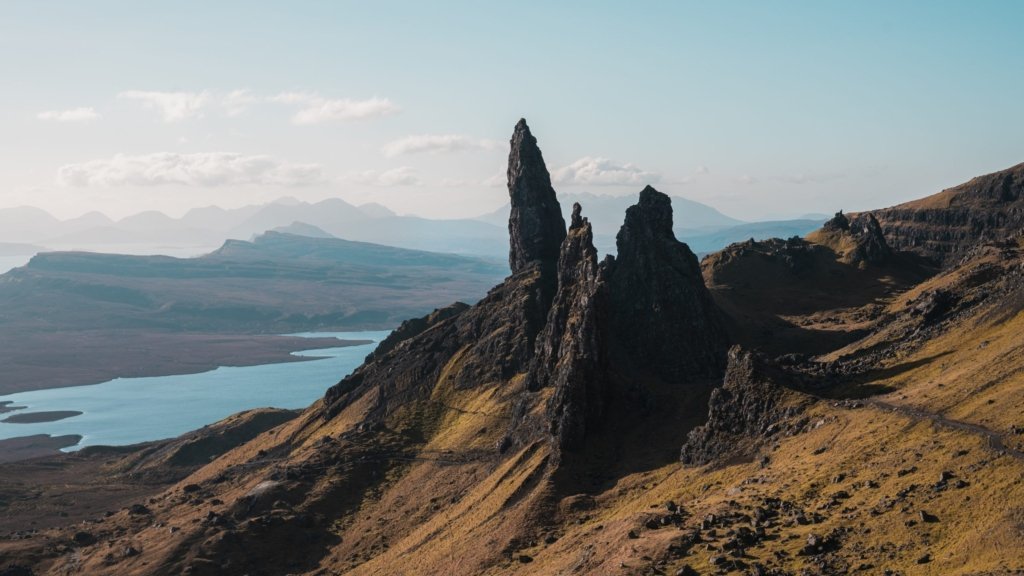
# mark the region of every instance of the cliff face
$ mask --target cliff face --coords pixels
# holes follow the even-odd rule
[[[975,178],[965,183],[927,198],[871,212],[878,220],[889,243],[894,249],[916,252],[946,266],[956,263],[974,248],[986,242],[1001,241],[1019,237],[1024,226],[1024,164],[1019,164],[1009,169]]]
[[[699,263],[691,250],[676,239],[672,230],[672,210],[669,197],[648,186],[641,192],[638,204],[627,209],[625,222],[617,236],[618,257],[608,262],[611,328],[627,361],[668,381],[675,381],[693,374],[717,375],[721,373],[728,344],[719,314],[704,283]]]

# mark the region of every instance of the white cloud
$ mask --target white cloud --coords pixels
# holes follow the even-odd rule
[[[409,186],[421,186],[422,182],[413,168],[406,166],[396,168],[382,172],[372,170],[351,174],[343,178],[344,181],[373,186],[386,187]]]
[[[695,168],[694,173],[696,175],[706,175],[710,173],[710,171],[708,167],[704,165],[699,165]]]
[[[111,158],[66,165],[58,170],[57,180],[61,185],[78,187],[93,186],[150,186],[172,184],[191,186],[212,187],[230,185],[263,185],[298,186],[314,184],[323,180],[321,166],[314,164],[297,164],[278,161],[268,156],[218,152],[185,154],[163,152],[144,155],[130,155],[118,154]]]
[[[408,136],[385,144],[382,148],[384,155],[390,157],[408,154],[453,152],[483,150],[490,150],[498,147],[500,143],[490,140],[473,138],[465,135],[453,134],[441,134],[429,135],[425,134]]]
[[[236,117],[244,113],[253,104],[257,103],[260,99],[249,91],[244,89],[240,89],[229,92],[221,98],[221,104],[224,109],[225,113],[228,117]]]
[[[286,92],[270,98],[269,101],[299,106],[299,110],[292,117],[293,122],[297,124],[317,124],[332,121],[340,121],[369,118],[390,115],[399,111],[399,107],[392,103],[389,99],[376,97],[363,100],[345,99],[329,99],[312,92]]]
[[[72,109],[45,111],[37,114],[38,119],[47,121],[68,122],[87,122],[97,119],[100,115],[91,107],[80,107]]]
[[[622,164],[602,157],[583,157],[567,166],[554,170],[552,174],[552,181],[559,184],[574,185],[639,185],[655,183],[661,180],[661,176],[656,173],[645,171],[630,163]]]
[[[119,93],[117,98],[129,100],[136,100],[142,103],[144,108],[158,111],[161,115],[164,122],[170,123],[201,115],[201,110],[210,101],[210,95],[208,91],[196,92],[169,92],[132,90]]]

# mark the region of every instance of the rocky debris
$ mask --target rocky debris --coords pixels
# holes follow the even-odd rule
[[[96,543],[97,539],[95,535],[91,533],[83,531],[79,531],[73,535],[72,540],[76,545],[81,546],[90,546]]]
[[[837,550],[841,547],[841,538],[845,530],[837,528],[822,536],[812,533],[808,535],[805,546],[800,550],[799,554],[805,556],[814,556]]]
[[[560,206],[550,180],[550,176],[537,143],[525,120],[521,119],[515,127],[511,142],[507,173],[511,207],[509,230],[511,241],[509,262],[513,273],[521,272],[531,261],[540,261],[553,264],[558,259],[562,243],[566,236],[566,228]]]
[[[16,564],[12,564],[0,569],[0,576],[34,576],[34,571],[27,566]]]
[[[935,289],[923,293],[911,303],[911,314],[921,316],[926,323],[932,323],[938,320],[943,316],[956,304],[957,300],[956,296],[950,291],[945,289]]]
[[[605,261],[608,279],[611,331],[620,336],[618,343],[633,364],[655,374],[667,382],[680,382],[699,374],[718,376],[724,367],[728,341],[720,313],[704,283],[699,263],[691,250],[674,236],[671,199],[648,185],[640,194],[638,203],[627,210],[624,223],[616,237],[617,257]]]
[[[121,554],[122,557],[127,558],[137,556],[141,553],[138,549],[130,545],[123,547]]]
[[[137,503],[131,505],[128,509],[129,514],[134,515],[150,515],[151,513],[149,508],[142,504]]]
[[[713,390],[711,395],[707,422],[691,431],[681,449],[681,461],[685,464],[705,464],[755,450],[757,445],[774,436],[793,434],[803,429],[804,423],[795,418],[802,410],[802,406],[793,393],[779,383],[785,377],[763,357],[735,346],[728,352],[728,365],[723,385]]]

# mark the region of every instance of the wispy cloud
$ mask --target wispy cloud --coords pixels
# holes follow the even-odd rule
[[[120,99],[139,101],[144,108],[159,112],[164,122],[171,123],[180,121],[189,118],[201,116],[202,109],[210,102],[211,98],[209,91],[195,92],[171,92],[131,90],[120,93],[116,96]]]
[[[81,187],[90,186],[153,186],[173,184],[189,186],[212,187],[231,185],[258,185],[299,186],[315,184],[323,180],[322,169],[318,164],[298,164],[279,161],[267,156],[220,152],[183,154],[167,152],[142,155],[117,154],[111,158],[66,165],[58,169],[57,180],[61,185]]]
[[[342,121],[371,118],[390,115],[399,112],[399,107],[386,98],[371,98],[362,100],[350,99],[332,99],[326,98],[314,92],[285,92],[269,98],[270,101],[292,105],[300,107],[292,117],[293,123],[306,125],[317,124],[334,121]]]
[[[38,119],[47,121],[66,122],[87,122],[97,119],[100,115],[91,107],[79,107],[74,109],[45,111],[37,114]]]
[[[596,157],[582,157],[566,167],[555,169],[552,173],[552,179],[554,183],[570,185],[639,185],[655,183],[661,180],[661,176],[656,173],[643,170],[633,164],[628,163],[622,164],[606,158]]]
[[[377,171],[371,170],[351,174],[342,178],[343,181],[359,184],[382,187],[415,186],[421,186],[422,182],[414,169],[406,166],[396,168],[384,171]]]
[[[225,94],[220,100],[221,105],[225,113],[229,117],[236,117],[246,112],[250,106],[260,101],[259,97],[253,94],[249,90],[243,89],[238,89]]]
[[[428,153],[432,154],[441,153],[496,149],[501,144],[491,140],[473,138],[469,136],[456,134],[426,134],[422,135],[413,135],[389,142],[381,148],[385,156],[392,157],[409,154]]]

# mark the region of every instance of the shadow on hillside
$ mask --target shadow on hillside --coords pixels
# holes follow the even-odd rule
[[[891,379],[918,368],[929,364],[953,352],[946,351],[928,357],[887,367],[874,369],[860,374],[853,375],[835,385],[830,386],[822,390],[814,391],[820,396],[830,399],[861,399],[888,393],[898,390],[895,386],[879,383],[882,381]]]

